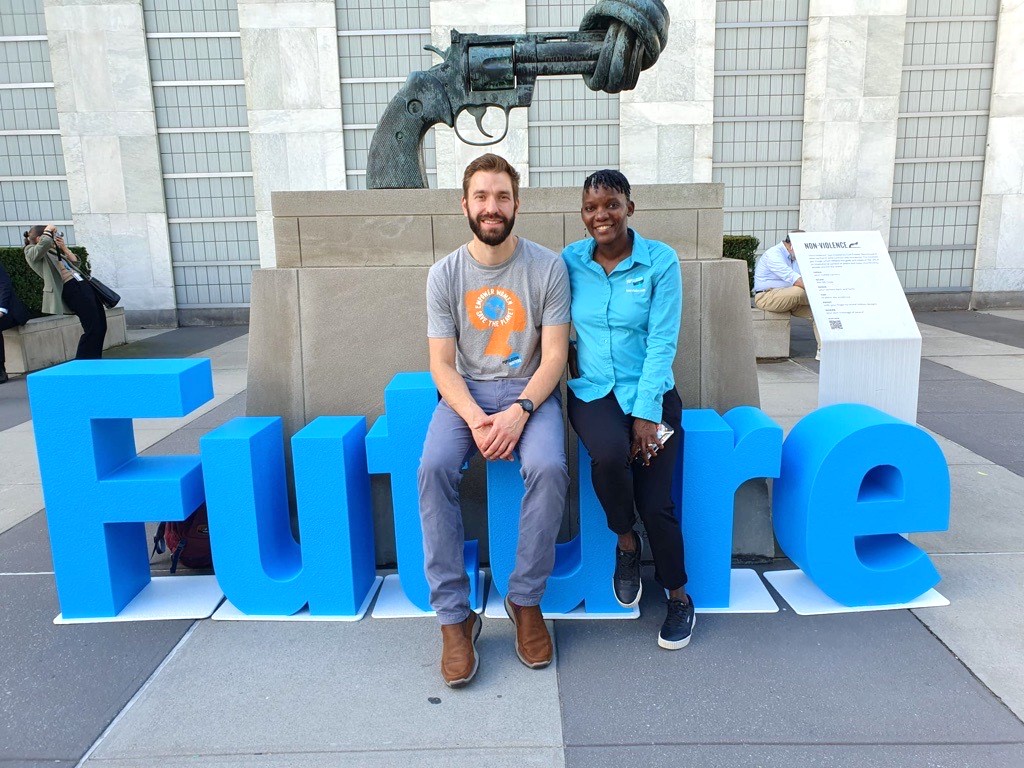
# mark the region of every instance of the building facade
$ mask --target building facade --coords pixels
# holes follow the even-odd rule
[[[582,0],[4,0],[0,22],[0,245],[20,245],[27,224],[55,222],[90,251],[96,271],[122,294],[131,322],[162,324],[245,321],[252,269],[276,264],[270,200],[273,190],[364,189],[369,143],[380,115],[409,73],[439,61],[424,45],[446,48],[451,28],[478,33],[543,33],[575,28],[593,2]],[[505,138],[493,148],[510,159],[531,186],[573,186],[598,167],[620,168],[634,183],[724,183],[726,233],[755,235],[766,248],[790,230],[880,230],[909,297],[921,306],[1024,306],[1024,56],[1014,41],[1024,39],[1024,6],[1005,0],[878,0],[856,4],[827,0],[670,0],[670,41],[657,65],[642,75],[637,89],[617,95],[590,92],[578,75],[540,79],[530,109],[513,110]],[[484,150],[461,143],[450,128],[439,126],[426,136],[425,160],[430,186],[458,188],[465,163]],[[488,113],[484,128],[501,131],[503,119]],[[468,113],[459,130],[479,140]]]

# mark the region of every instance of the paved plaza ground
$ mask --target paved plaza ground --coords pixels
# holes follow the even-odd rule
[[[456,692],[443,687],[438,671],[439,632],[433,619],[364,620],[356,623],[174,621],[56,626],[57,605],[25,380],[0,385],[0,768],[48,766],[382,767],[387,766],[657,766],[723,768],[928,766],[938,768],[1022,768],[1024,761],[1024,311],[917,313],[923,339],[919,423],[936,437],[949,462],[953,493],[950,531],[912,537],[931,554],[943,578],[938,588],[952,602],[949,607],[808,617],[796,615],[777,594],[778,614],[700,615],[691,647],[670,653],[655,645],[664,602],[649,579],[638,621],[554,621],[557,662],[541,672],[524,668],[514,655],[510,622],[486,619],[480,643],[481,671],[470,687]],[[215,399],[185,419],[136,421],[137,448],[150,454],[196,453],[200,435],[245,411],[247,331],[243,327],[131,332],[132,343],[110,353],[119,357],[210,357],[214,369]],[[788,430],[817,403],[817,367],[809,325],[794,320],[791,359],[758,365],[762,408]],[[765,568],[792,567],[782,558]]]

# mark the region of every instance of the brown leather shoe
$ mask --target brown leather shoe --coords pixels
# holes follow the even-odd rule
[[[477,613],[471,612],[462,623],[441,625],[442,639],[441,674],[446,685],[452,688],[462,687],[469,683],[477,672],[479,661],[476,651],[476,642],[482,627],[481,621]]]
[[[516,629],[516,653],[523,664],[533,669],[540,669],[549,665],[553,657],[553,646],[539,606],[519,606],[506,597],[505,608]]]

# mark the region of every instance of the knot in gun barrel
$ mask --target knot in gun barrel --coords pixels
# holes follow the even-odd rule
[[[668,41],[669,13],[662,0],[599,0],[585,16],[580,26],[580,31],[604,31],[605,37],[601,53],[593,73],[583,75],[589,89],[614,93],[635,88],[641,71],[654,65]]]

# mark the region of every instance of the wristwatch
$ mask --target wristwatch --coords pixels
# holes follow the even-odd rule
[[[515,401],[515,405],[516,404],[520,405],[525,412],[532,415],[534,411],[534,405],[532,401],[528,399],[520,399]]]

